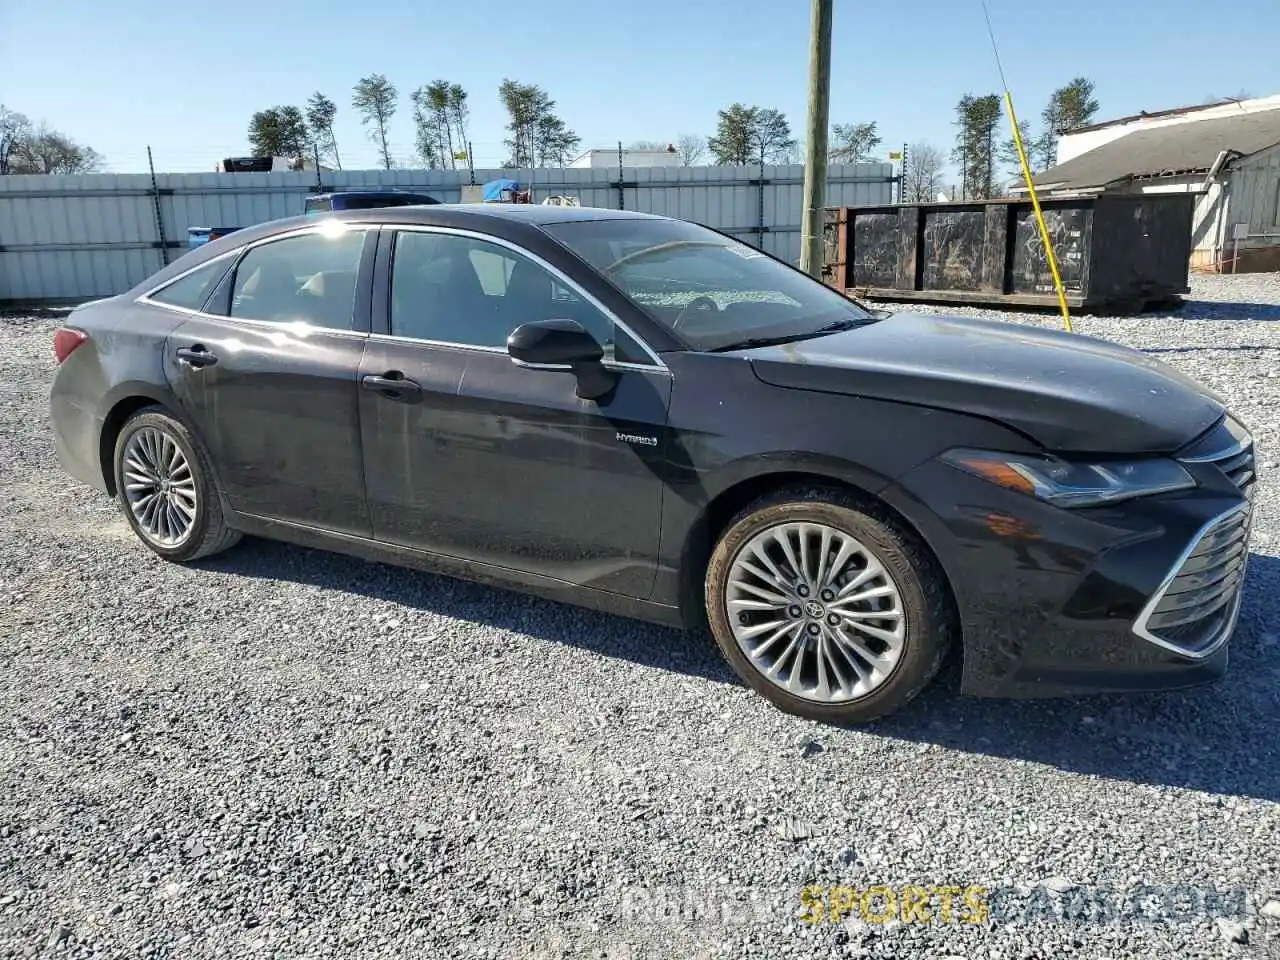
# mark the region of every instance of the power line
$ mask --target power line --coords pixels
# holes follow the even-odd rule
[[[1031,202],[1040,237],[1054,284],[1065,329],[1069,333],[1073,332],[1071,317],[1059,268],[1024,146],[1011,92],[1008,86],[1000,58],[987,0],[980,0],[1004,94],[1004,100],[1021,169]]]
[[[1008,86],[1002,64],[988,6],[986,0],[980,0],[983,11],[987,29],[999,75],[1001,80],[1002,91],[1008,93]]]

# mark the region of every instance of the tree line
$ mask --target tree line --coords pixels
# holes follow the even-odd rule
[[[680,134],[675,142],[633,140],[628,149],[669,150],[678,154],[681,165],[691,166],[707,161],[725,165],[800,162],[804,155],[784,112],[735,102],[719,112],[715,133],[709,137],[691,133]],[[507,116],[504,167],[515,169],[565,165],[581,149],[581,139],[557,113],[555,100],[542,87],[505,78],[496,92]],[[303,107],[280,105],[253,113],[247,135],[253,155],[299,158],[313,155],[341,169],[341,157],[333,130],[338,107],[327,95],[316,91]],[[414,158],[428,168],[456,168],[468,164],[468,92],[459,84],[442,79],[416,88],[409,95],[414,131]],[[351,103],[387,169],[394,165],[388,128],[399,107],[400,91],[382,74],[362,78],[353,88]],[[881,140],[874,122],[833,125],[829,160],[835,164],[877,161]],[[929,188],[940,176],[944,162],[937,150],[924,143],[914,148],[916,179]]]
[[[514,168],[566,164],[582,141],[556,112],[556,103],[542,87],[505,78],[498,89],[498,97],[508,115],[506,146],[509,154],[504,166]],[[247,135],[253,155],[298,158],[313,154],[341,169],[341,159],[333,128],[338,108],[333,100],[317,90],[302,108],[289,105],[271,107],[252,114]],[[409,95],[413,123],[415,159],[430,169],[464,167],[469,161],[469,93],[459,84],[442,79],[415,88]],[[383,74],[372,74],[359,80],[352,90],[351,104],[379,154],[382,165],[389,170],[394,166],[388,126],[400,107],[400,90]]]
[[[19,174],[67,174],[90,173],[102,169],[102,158],[95,150],[50,127],[44,122],[34,123],[27,117],[0,104],[0,175]]]
[[[714,135],[681,134],[674,143],[634,141],[630,149],[673,150],[685,166],[707,161],[725,165],[801,162],[805,151],[780,110],[736,102],[719,111]],[[1005,134],[1000,96],[966,94],[955,105],[957,134],[949,158],[959,168],[959,182],[950,191],[954,200],[992,197],[1021,176],[1014,140]],[[506,168],[565,165],[581,147],[581,139],[557,113],[555,100],[540,86],[506,78],[496,91],[506,114]],[[314,155],[341,170],[342,162],[334,127],[339,105],[317,90],[302,106],[280,105],[253,113],[247,131],[253,154],[297,159]],[[456,168],[469,164],[469,94],[461,85],[442,79],[414,88],[408,99],[412,111],[415,158],[428,168]],[[0,173],[83,173],[102,169],[102,158],[94,149],[0,104]],[[1099,109],[1092,80],[1078,76],[1053,92],[1040,115],[1040,127],[1022,121],[1020,130],[1031,168],[1040,171],[1055,164],[1059,137],[1090,122]],[[382,74],[371,74],[354,85],[350,101],[386,168],[394,166],[388,128],[399,107],[399,90]],[[902,169],[902,199],[911,202],[933,201],[943,190],[947,156],[933,144],[920,142],[909,145]],[[873,162],[885,159],[876,121],[833,124],[827,159],[833,163]]]
[[[704,146],[717,164],[732,165],[797,162],[803,161],[804,149],[791,134],[789,123],[780,111],[735,103],[718,113],[717,133],[705,142],[696,137],[681,137],[682,161],[687,154],[686,141],[691,138],[699,147],[691,162],[698,162]],[[909,203],[934,200],[942,185],[946,160],[941,150],[925,141],[909,145],[903,160],[902,199]],[[881,163],[886,158],[877,122],[834,123],[829,132],[828,163]]]
[[[1001,96],[992,93],[979,96],[965,94],[956,105],[956,125],[958,129],[951,157],[960,169],[960,179],[954,199],[982,199],[996,195],[1022,179],[1020,162],[1013,136],[1002,136],[1004,114]],[[1041,125],[1039,131],[1026,121],[1019,121],[1019,132],[1031,170],[1045,170],[1057,162],[1058,141],[1063,134],[1089,123],[1099,110],[1094,83],[1085,77],[1076,77],[1065,85],[1054,90],[1040,115]]]

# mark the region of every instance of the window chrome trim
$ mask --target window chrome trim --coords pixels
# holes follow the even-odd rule
[[[371,340],[380,342],[418,344],[428,346],[475,352],[496,353],[507,355],[507,350],[501,347],[470,344],[380,333],[373,333],[368,336]]]
[[[367,334],[368,339],[372,341],[393,344],[410,344],[468,352],[498,354],[509,358],[514,365],[538,370],[572,372],[572,365],[539,364],[522,361],[512,358],[505,347],[479,345],[379,333]],[[601,364],[606,370],[631,371],[672,376],[667,368],[652,365],[602,359]]]
[[[299,321],[273,321],[242,317],[234,317],[208,313],[148,300],[138,297],[135,302],[179,312],[194,318],[228,323],[266,330],[296,330],[304,327],[306,335],[317,334],[335,335],[356,339],[367,339],[370,335],[367,331],[347,330],[321,326]]]
[[[469,229],[419,224],[393,224],[384,225],[389,229],[399,232],[428,233],[459,236],[482,241],[506,248],[542,267],[564,286],[596,309],[623,331],[653,360],[653,364],[605,362],[606,367],[614,366],[623,369],[639,369],[670,374],[667,366],[647,342],[596,297],[584,289],[559,268],[531,250],[504,238]],[[436,345],[505,352],[504,348],[484,347],[468,344],[408,337],[388,333],[377,336]],[[390,273],[394,279],[394,258]]]
[[[303,235],[332,230],[331,223],[342,223],[349,229],[366,231],[379,229],[381,224],[376,223],[336,221],[318,221],[298,228],[261,238],[241,245],[202,262],[168,280],[149,289],[134,299],[134,302],[163,309],[174,310],[190,315],[219,320],[229,320],[237,322],[253,322],[277,327],[283,325],[275,321],[264,321],[220,315],[173,305],[151,299],[153,295],[203,268],[227,258],[239,258],[254,248],[270,243]],[[315,329],[337,332],[331,328],[315,327]],[[345,331],[363,335],[364,331]]]
[[[525,361],[512,357],[511,359],[514,365],[525,368],[535,370],[559,372],[572,372],[573,368],[571,364],[553,363],[542,363]]]
[[[1218,637],[1202,650],[1193,652],[1161,638],[1147,628],[1148,621],[1189,558],[1199,545],[1204,536],[1213,528],[1225,522],[1241,511],[1251,510],[1251,502],[1245,501],[1209,519],[1191,537],[1187,545],[1179,554],[1160,584],[1140,612],[1132,627],[1133,632],[1142,639],[1189,660],[1202,661],[1217,652],[1234,632],[1241,606],[1245,581],[1243,574],[1232,602],[1232,609],[1225,626]],[[1242,563],[1247,566],[1248,546],[1254,515],[1250,515],[1244,541],[1245,548]]]

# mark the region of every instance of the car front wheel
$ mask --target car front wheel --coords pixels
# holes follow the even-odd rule
[[[811,719],[830,722],[865,722],[900,708],[926,686],[938,670],[951,638],[953,617],[946,583],[931,554],[886,511],[836,489],[792,489],[777,492],[750,505],[732,521],[713,550],[704,584],[708,619],[717,644],[742,679],[781,709]]]
[[[136,412],[125,424],[117,437],[114,453],[115,485],[125,516],[137,536],[157,555],[178,562],[190,561],[223,551],[239,540],[240,534],[226,526],[208,460],[186,427],[163,408],[154,405]]]

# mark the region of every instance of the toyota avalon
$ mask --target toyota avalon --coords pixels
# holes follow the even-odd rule
[[[438,205],[354,211],[264,224],[204,245],[122,295],[77,308],[56,332],[52,419],[59,459],[69,473],[115,498],[143,545],[172,562],[191,562],[229,548],[243,534],[274,538],[487,582],[672,626],[706,626],[740,678],[782,709],[821,721],[866,721],[902,706],[932,679],[949,647],[959,646],[965,693],[1010,696],[1179,688],[1223,675],[1244,581],[1255,469],[1251,435],[1214,394],[1143,353],[1090,338],[976,319],[871,311],[749,245],[692,223],[634,213],[563,207]]]

